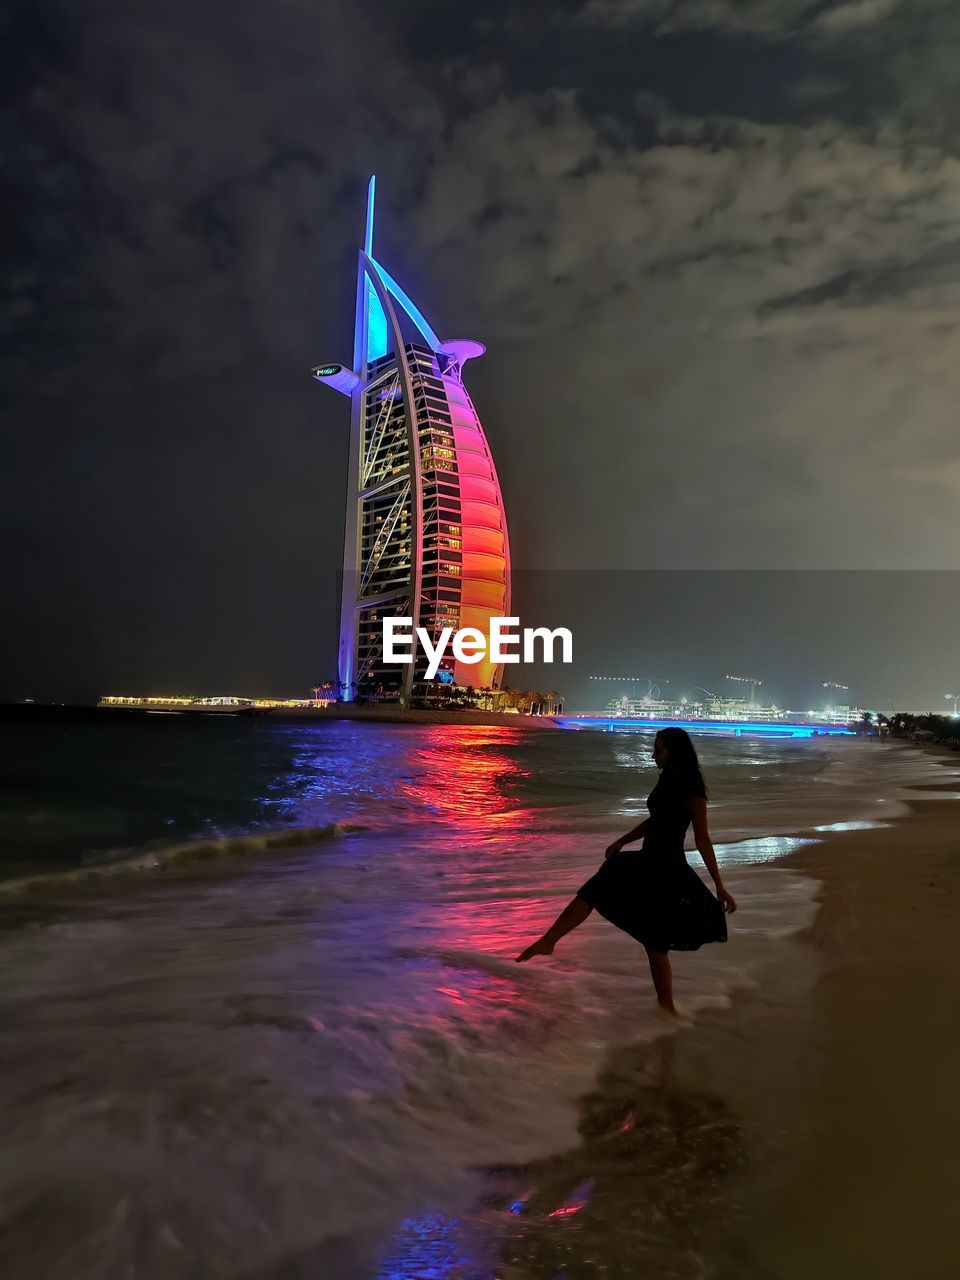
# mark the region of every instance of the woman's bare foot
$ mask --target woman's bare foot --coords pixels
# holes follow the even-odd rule
[[[542,937],[528,947],[516,957],[516,962],[524,962],[538,955],[552,955],[554,948],[554,944],[546,942]]]

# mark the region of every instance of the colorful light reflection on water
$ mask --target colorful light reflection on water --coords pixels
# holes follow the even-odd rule
[[[530,776],[529,766],[524,766],[515,754],[504,749],[506,745],[515,745],[516,739],[505,738],[502,730],[477,727],[448,726],[429,729],[411,758],[416,773],[400,780],[399,793],[413,806],[424,813],[456,824],[476,837],[485,840],[499,828],[522,828],[531,812],[517,801],[524,783]]]
[[[437,1213],[429,1213],[420,1217],[405,1220],[391,1244],[389,1257],[378,1272],[377,1280],[451,1280],[464,1274],[463,1268],[473,1266],[475,1260],[461,1254],[460,1221]]]

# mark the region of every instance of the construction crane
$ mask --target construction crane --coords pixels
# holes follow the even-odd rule
[[[848,686],[834,681],[822,681],[822,688],[829,689],[848,691]]]
[[[750,706],[755,706],[756,702],[755,696],[756,692],[756,688],[764,683],[762,680],[751,677],[745,677],[727,674],[725,679],[741,683],[749,684],[751,686],[750,701]]]
[[[704,694],[708,697],[718,702],[723,702],[722,696],[701,686],[694,686],[687,692],[692,693],[700,692]]]
[[[619,676],[615,677],[590,675],[588,679],[596,681],[629,684],[646,683],[648,687],[646,697],[651,698],[658,697],[660,692],[659,685],[671,683],[668,679],[656,677],[625,677]]]

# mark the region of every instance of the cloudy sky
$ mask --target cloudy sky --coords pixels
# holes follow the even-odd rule
[[[164,687],[294,692],[331,668],[347,435],[345,403],[308,379],[312,363],[349,358],[355,261],[367,174],[379,174],[378,254],[445,336],[478,336],[489,348],[469,378],[501,472],[518,568],[570,573],[571,584],[611,570],[857,570],[822,598],[821,621],[875,570],[921,571],[915,610],[950,611],[960,560],[960,95],[960,5],[940,0],[567,0],[458,7],[441,0],[248,0],[10,1],[0,13],[5,268],[2,280],[3,539],[7,550],[2,695],[59,697]],[[932,704],[950,670],[942,627],[922,627],[916,652],[885,650],[886,668],[920,670],[892,695]],[[645,661],[634,634],[610,641],[610,663]],[[865,700],[881,700],[868,653],[857,677]]]

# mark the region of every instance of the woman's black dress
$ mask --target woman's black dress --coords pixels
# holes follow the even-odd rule
[[[664,772],[646,802],[651,816],[639,851],[624,851],[611,855],[593,876],[577,891],[580,896],[612,923],[655,952],[699,949],[704,943],[726,941],[727,931],[724,909],[686,860],[683,845],[691,817],[687,802],[692,796],[704,794],[695,786]]]

